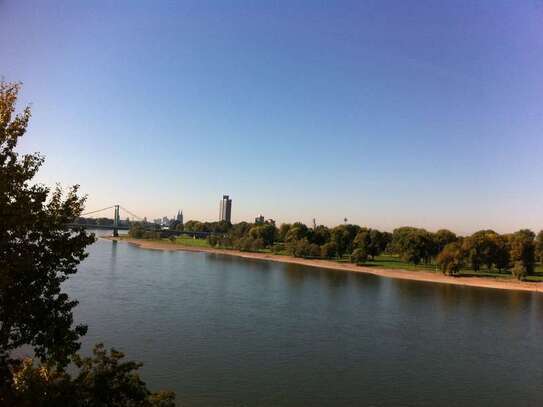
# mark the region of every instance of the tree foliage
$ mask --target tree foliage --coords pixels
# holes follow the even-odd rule
[[[458,239],[456,234],[446,229],[439,229],[434,235],[434,239],[436,247],[436,252],[439,253],[449,244],[457,241]]]
[[[524,273],[515,273],[523,276],[533,274],[535,265],[535,243],[534,241],[535,235],[532,231],[524,229],[513,234],[510,239],[511,249],[511,259],[513,262],[516,269],[521,267],[524,269]]]
[[[77,271],[78,265],[87,255],[84,249],[96,239],[79,227],[69,230],[65,227],[81,215],[85,199],[78,195],[78,186],[73,186],[64,193],[59,186],[53,189],[31,182],[44,160],[39,154],[20,155],[15,149],[21,137],[25,134],[31,114],[28,107],[16,115],[16,103],[20,85],[0,81],[0,356],[0,406],[150,406],[138,402],[146,399],[151,401],[154,396],[130,373],[140,367],[132,362],[117,364],[122,355],[112,352],[109,356],[99,347],[94,359],[80,359],[76,353],[80,347],[79,338],[86,333],[86,325],[74,325],[73,309],[78,303],[62,291],[62,283]],[[31,348],[41,364],[36,368],[30,361],[22,361],[13,357],[13,351],[22,346]],[[63,370],[71,360],[81,368],[82,375],[73,381]],[[157,396],[156,400],[168,404],[172,397]],[[103,397],[112,397],[104,401]]]
[[[535,243],[535,252],[536,256],[540,263],[543,263],[543,230],[541,230],[537,235]]]
[[[24,345],[30,345],[41,359],[51,358],[63,365],[67,364],[70,356],[79,349],[78,338],[86,333],[86,327],[82,325],[73,326],[72,309],[78,304],[61,291],[61,283],[76,272],[76,267],[86,256],[85,247],[94,241],[94,237],[81,229],[67,230],[64,225],[72,221],[82,213],[84,198],[77,196],[78,186],[71,187],[65,194],[58,186],[52,190],[44,186],[30,182],[43,162],[43,158],[37,154],[19,155],[15,150],[19,140],[25,133],[31,114],[28,107],[19,114],[15,114],[16,101],[20,85],[0,82],[0,220],[0,319],[0,355]]]
[[[360,229],[360,227],[356,225],[346,224],[348,225],[341,225],[337,226],[331,230],[331,241],[335,243],[337,255],[340,259],[344,254],[350,254],[353,250],[353,243],[356,236]]]
[[[409,227],[402,227],[394,230],[392,243],[396,252],[398,253],[403,260],[417,265],[423,262],[429,263],[432,258],[437,255],[435,244],[433,237],[429,232],[424,229]]]
[[[24,360],[13,367],[13,379],[11,383],[11,391],[2,401],[14,406],[26,407],[37,406],[52,406],[77,407],[90,406],[173,407],[175,403],[175,394],[163,391],[155,393],[150,392],[139,376],[138,371],[142,365],[136,362],[128,361],[123,361],[124,355],[116,350],[107,351],[101,343],[94,348],[92,357],[83,358],[77,355],[74,358],[74,366],[77,370],[77,376],[73,377],[65,371],[54,367],[49,364],[41,364],[35,365],[30,358]]]
[[[385,234],[376,229],[360,228],[353,242],[354,250],[359,249],[363,250],[367,257],[371,257],[372,260],[377,256],[381,254],[385,249],[388,242]]]
[[[458,275],[460,271],[465,265],[465,253],[461,243],[454,241],[446,245],[440,253],[437,258],[437,263],[440,268],[444,274],[449,275]]]

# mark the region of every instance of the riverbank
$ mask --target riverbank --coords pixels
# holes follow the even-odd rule
[[[528,291],[543,293],[543,283],[523,282],[511,279],[486,277],[452,277],[441,274],[424,271],[416,271],[359,266],[349,263],[340,263],[332,260],[306,259],[268,253],[243,252],[236,250],[231,250],[203,247],[186,246],[164,241],[156,241],[130,238],[126,237],[101,237],[109,240],[113,240],[135,245],[143,249],[157,250],[202,252],[240,257],[250,259],[273,261],[315,267],[371,274],[383,277],[419,281],[486,288]]]

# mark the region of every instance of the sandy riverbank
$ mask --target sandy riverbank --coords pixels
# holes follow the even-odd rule
[[[420,281],[478,287],[500,289],[530,291],[543,293],[543,283],[523,282],[510,279],[504,279],[485,277],[450,277],[442,274],[423,271],[415,271],[367,267],[346,263],[340,263],[329,260],[305,259],[267,253],[255,253],[221,249],[192,247],[166,242],[161,242],[127,238],[103,237],[104,239],[115,240],[135,245],[144,249],[175,251],[188,251],[213,253],[252,259],[272,261],[338,270],[366,273],[384,277]]]

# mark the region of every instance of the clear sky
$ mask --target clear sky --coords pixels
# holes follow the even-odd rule
[[[543,229],[543,2],[538,0],[436,1],[218,1],[171,2],[161,1],[44,1],[0,0],[0,74],[6,80],[24,82],[21,103],[32,103],[33,118],[21,151],[41,151],[47,159],[38,179],[43,183],[81,184],[91,210],[118,203],[150,219],[184,210],[185,219],[217,220],[221,194],[228,193],[233,199],[233,221],[250,220],[261,213],[280,222],[300,221],[336,225],[344,220],[387,230],[407,224],[434,230],[442,226],[464,234],[486,227],[504,232],[526,227]]]

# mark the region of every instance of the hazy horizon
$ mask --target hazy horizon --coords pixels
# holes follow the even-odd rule
[[[181,5],[162,2],[17,2],[0,0],[0,75],[7,81],[23,81],[19,107],[31,103],[33,118],[18,151],[43,153],[47,159],[36,180],[45,184],[80,185],[90,211],[118,203],[149,220],[183,211],[185,220],[218,220],[220,198],[226,193],[233,199],[232,222],[251,221],[261,214],[278,222],[313,221],[330,226],[348,222],[388,230],[407,225],[436,230],[444,227],[464,235],[483,228],[508,233],[522,228],[543,229],[543,194],[540,177],[543,172],[543,24],[543,1],[420,2],[382,1],[328,3],[322,2],[280,2],[269,5],[240,2],[185,2]]]

